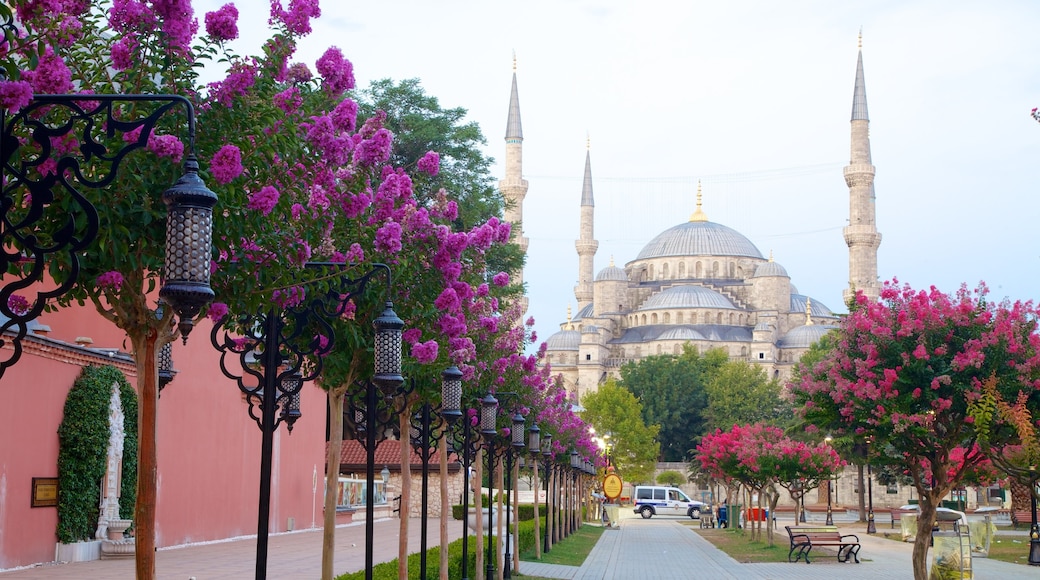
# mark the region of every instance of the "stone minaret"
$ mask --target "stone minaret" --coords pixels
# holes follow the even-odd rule
[[[593,277],[594,257],[598,247],[598,243],[594,236],[594,204],[589,146],[587,142],[587,148],[580,208],[579,238],[575,243],[579,261],[579,273],[578,284],[574,289],[579,311],[593,301]]]
[[[881,235],[876,228],[874,180],[875,169],[872,164],[869,140],[869,125],[862,56],[862,41],[860,36],[851,123],[851,154],[850,163],[843,171],[849,189],[850,203],[849,225],[844,228],[844,237],[849,249],[849,286],[844,292],[845,301],[848,305],[858,291],[862,291],[869,299],[876,300],[879,295],[879,286],[877,268],[877,251],[881,241]]]
[[[523,140],[516,74],[516,60],[514,55],[512,83],[505,140],[506,144],[505,157],[505,176],[499,183],[499,189],[505,201],[504,219],[512,224],[512,241],[519,245],[525,255],[529,241],[522,233],[523,202],[528,189],[528,183],[522,176],[522,144]],[[515,282],[523,284],[523,270],[517,274]],[[526,313],[527,299],[525,295],[522,299],[523,308]]]

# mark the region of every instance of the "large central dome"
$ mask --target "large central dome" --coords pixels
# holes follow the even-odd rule
[[[708,221],[690,221],[673,227],[661,233],[648,243],[637,256],[636,260],[641,260],[661,257],[684,256],[737,256],[763,259],[762,255],[755,245],[743,235],[729,227]]]

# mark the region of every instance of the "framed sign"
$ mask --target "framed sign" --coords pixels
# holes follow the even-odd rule
[[[31,507],[56,507],[58,502],[58,479],[55,477],[32,477],[32,490]]]
[[[603,484],[603,490],[604,494],[609,500],[614,501],[621,495],[623,484],[622,479],[615,473],[610,473],[604,477]]]

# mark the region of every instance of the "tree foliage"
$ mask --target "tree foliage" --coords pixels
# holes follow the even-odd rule
[[[918,291],[894,281],[884,284],[878,303],[859,296],[849,316],[840,323],[833,349],[790,386],[805,420],[815,428],[854,438],[874,437],[875,444],[892,451],[888,458],[902,465],[910,474],[922,500],[921,530],[931,529],[938,503],[952,488],[972,479],[984,479],[992,469],[980,446],[975,421],[981,417],[973,405],[990,390],[1006,401],[1023,401],[1023,409],[1035,416],[1040,404],[1040,338],[1037,334],[1037,312],[1030,303],[988,302],[984,285],[970,292],[965,286],[951,296],[934,288]],[[1017,442],[1017,431],[1003,418],[990,416],[994,426],[988,429],[987,446],[998,449]],[[928,533],[919,534],[914,550],[914,573],[917,580],[925,578]]]
[[[660,425],[659,441],[661,446],[660,459],[664,461],[683,461],[694,447],[706,428],[705,412],[708,404],[707,385],[712,375],[728,361],[725,351],[713,349],[702,355],[688,344],[680,355],[656,355],[647,357],[639,361],[625,364],[621,369],[622,385],[634,394],[641,404],[645,424]]]
[[[618,385],[613,379],[609,379],[596,391],[587,393],[582,399],[582,419],[599,433],[610,433],[610,457],[619,474],[628,482],[652,482],[659,445],[655,439],[658,434],[658,425],[645,425],[641,411],[641,405],[629,391]]]
[[[781,397],[781,385],[777,379],[768,379],[763,367],[744,361],[729,361],[717,369],[711,376],[706,386],[708,404],[704,416],[707,430],[726,429],[739,424],[763,423],[785,428],[793,422],[793,412],[789,402]]]

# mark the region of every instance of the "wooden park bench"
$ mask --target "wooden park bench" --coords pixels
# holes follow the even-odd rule
[[[847,562],[851,556],[858,564],[858,553],[861,547],[857,536],[852,534],[842,535],[835,526],[785,526],[790,538],[789,562],[796,562],[804,557],[806,564],[810,563],[809,554],[812,548],[817,546],[838,547],[837,558],[839,562]]]
[[[1032,520],[1032,514],[1031,510],[1017,510],[1011,513],[1012,524],[1014,529],[1018,529],[1019,525],[1027,527],[1031,526]]]

